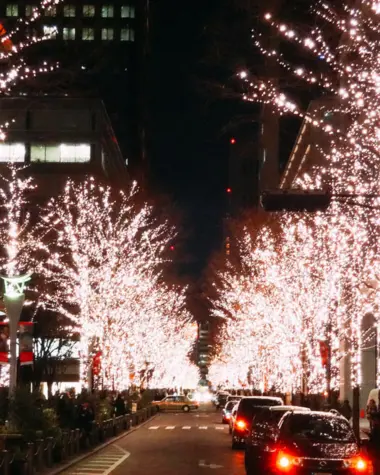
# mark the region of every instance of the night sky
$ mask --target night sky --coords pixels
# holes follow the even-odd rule
[[[232,10],[228,0],[161,0],[152,3],[151,45],[152,49],[149,82],[151,89],[151,129],[150,169],[153,188],[170,196],[174,203],[183,213],[183,227],[185,242],[183,252],[192,257],[192,261],[185,271],[197,277],[206,264],[210,253],[221,245],[223,234],[223,220],[226,209],[226,188],[228,184],[228,165],[229,139],[234,132],[223,130],[234,116],[242,112],[257,117],[257,107],[248,111],[237,110],[242,101],[239,96],[233,99],[220,96],[213,90],[225,86],[239,67],[253,69],[260,59],[253,51],[249,32],[252,20],[236,7],[237,1]],[[286,132],[287,142],[285,156],[287,156],[298,129],[298,124],[292,124]],[[211,93],[204,84],[205,80],[212,84]]]

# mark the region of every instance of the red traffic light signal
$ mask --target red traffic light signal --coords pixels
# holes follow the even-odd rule
[[[171,245],[170,248],[171,251],[174,251],[175,250],[175,246],[173,245]]]
[[[261,196],[261,204],[266,211],[275,212],[287,211],[300,212],[304,211],[308,212],[325,211],[329,206],[332,198],[331,193],[321,190],[313,190],[309,191],[305,190],[274,190],[264,192]]]
[[[226,191],[228,194],[232,193],[232,190],[229,186],[226,190]]]
[[[236,139],[235,138],[231,138],[230,140],[230,144],[232,144],[232,145],[236,143]]]

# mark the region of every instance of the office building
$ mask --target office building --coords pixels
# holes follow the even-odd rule
[[[46,198],[61,192],[67,178],[82,178],[87,175],[92,175],[122,188],[128,186],[129,177],[126,164],[121,153],[114,133],[103,103],[100,100],[37,96],[39,97],[0,97],[0,124],[9,121],[11,125],[7,131],[7,137],[5,142],[0,143],[0,166],[10,161],[27,165],[25,172],[34,177],[38,185],[37,193]]]
[[[197,363],[200,369],[201,377],[202,379],[206,379],[208,372],[208,368],[210,361],[210,350],[211,346],[210,323],[207,321],[198,323],[197,351]]]
[[[39,77],[36,84],[20,84],[21,92],[29,91],[53,94],[83,95],[101,98],[105,104],[120,144],[125,160],[129,161],[130,166],[140,166],[145,154],[145,138],[144,121],[146,110],[144,89],[146,77],[146,59],[148,54],[149,8],[149,0],[76,0],[66,0],[46,9],[40,18],[32,24],[34,29],[49,38],[25,50],[26,60],[34,63],[44,60],[59,62],[60,66],[57,73],[51,77]],[[0,4],[0,17],[7,30],[11,31],[19,18],[30,19],[38,3],[31,0],[9,0]]]

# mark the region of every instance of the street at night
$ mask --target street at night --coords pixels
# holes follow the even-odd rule
[[[221,414],[210,407],[197,413],[184,414],[180,413],[160,413],[135,431],[120,439],[115,443],[62,473],[66,475],[125,475],[145,475],[149,473],[156,475],[193,475],[215,473],[222,475],[244,475],[244,451],[231,450],[231,438],[228,433],[228,425],[221,424]]]

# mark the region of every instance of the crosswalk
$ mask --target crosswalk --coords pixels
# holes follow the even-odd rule
[[[152,426],[148,427],[148,430],[160,430],[158,429],[170,431],[176,429],[185,430],[193,430],[191,429],[200,430],[220,430],[222,431],[229,428],[228,427],[227,425],[213,425],[211,426]]]
[[[92,457],[86,459],[72,467],[62,472],[62,475],[108,475],[129,457],[130,453],[126,451],[117,445],[113,445]]]

